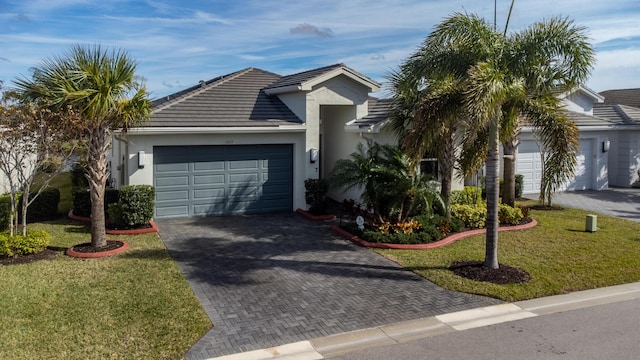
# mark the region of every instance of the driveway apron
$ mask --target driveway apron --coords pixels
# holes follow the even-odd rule
[[[326,223],[313,222],[293,213],[279,213],[262,215],[166,220],[157,221],[161,237],[213,323],[213,328],[186,353],[186,359],[201,359],[264,348],[403,321],[497,304],[501,301],[484,297],[445,290],[422,278],[368,249],[359,247],[333,234]]]
[[[636,188],[611,188],[608,190],[598,191],[590,190],[561,192],[555,193],[552,198],[552,204],[581,209],[634,221],[640,221],[640,189]],[[535,196],[528,196],[531,198],[538,198]]]

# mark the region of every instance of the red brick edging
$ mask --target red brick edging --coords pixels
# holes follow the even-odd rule
[[[371,243],[360,238],[335,225],[330,227],[332,231],[344,237],[361,246],[366,247],[386,249],[415,250],[426,250],[445,246],[453,243],[461,239],[476,235],[484,234],[487,229],[477,229],[453,234],[443,239],[436,242],[425,244],[399,244],[377,243]],[[533,218],[531,222],[521,225],[499,227],[498,232],[525,230],[533,227],[537,225],[537,221]]]
[[[123,246],[112,250],[107,251],[87,253],[73,251],[73,247],[67,248],[66,254],[71,257],[78,258],[99,258],[106,257],[121,253],[125,251],[129,248],[129,244],[123,241],[119,241],[123,243]],[[82,245],[84,244],[79,244]]]
[[[112,235],[135,235],[149,233],[157,233],[158,229],[154,221],[150,219],[149,223],[150,227],[146,228],[136,229],[118,230],[114,229],[106,229],[106,233]],[[68,217],[74,220],[89,222],[91,221],[91,218],[89,217],[78,216],[73,214],[73,210],[69,210]]]
[[[336,215],[331,214],[323,215],[314,215],[302,209],[298,208],[296,211],[297,213],[302,215],[308,219],[311,220],[319,221],[328,220],[332,220],[336,218]]]

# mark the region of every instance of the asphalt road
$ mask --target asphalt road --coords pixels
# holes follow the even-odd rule
[[[436,336],[403,344],[371,348],[331,358],[332,360],[421,359],[517,359],[521,360],[534,359],[640,359],[640,298],[530,318]]]

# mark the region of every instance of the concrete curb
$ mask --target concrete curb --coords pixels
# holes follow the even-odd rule
[[[397,344],[438,335],[501,323],[610,303],[640,298],[640,282],[546,297],[468,310],[387,325],[329,336],[272,348],[214,358],[211,360],[245,360],[290,359],[315,360],[373,347]]]

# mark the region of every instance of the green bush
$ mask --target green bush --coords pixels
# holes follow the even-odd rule
[[[108,210],[109,216],[109,220],[114,227],[123,228],[129,228],[147,225],[153,216],[154,208],[154,190],[153,186],[145,185],[134,185],[132,186],[122,186],[120,190],[118,203],[110,204]]]
[[[523,214],[520,208],[515,208],[505,204],[499,204],[499,210],[498,215],[500,224],[504,224],[517,225],[523,217]]]
[[[524,177],[524,175],[520,174],[516,174],[515,177],[515,197],[517,198],[521,198],[523,193]]]
[[[459,220],[463,222],[466,227],[473,228],[483,228],[485,227],[487,212],[486,205],[465,205],[455,204],[451,206],[451,213],[452,217]]]
[[[442,238],[442,234],[437,238],[432,237],[430,232],[418,232],[410,234],[398,233],[388,234],[384,234],[380,232],[376,231],[364,231],[363,238],[367,241],[377,243],[409,244],[419,244],[432,242],[441,238]]]
[[[88,181],[85,175],[86,171],[86,168],[80,164],[77,163],[72,166],[71,172],[71,182],[72,188],[80,188],[85,189],[89,187]]]
[[[73,201],[73,214],[77,216],[89,217],[91,214],[91,204],[90,193],[88,189],[80,188],[75,188],[72,193]]]
[[[73,211],[74,215],[79,216],[87,217],[91,216],[91,204],[90,191],[86,189],[82,188],[75,188],[72,193],[73,199]],[[105,189],[104,201],[105,217],[108,213],[109,205],[118,202],[119,196],[119,190],[113,189]]]
[[[34,197],[37,192],[32,192],[29,196],[29,201],[33,200],[27,210],[27,222],[31,222],[54,219],[58,217],[58,207],[60,200],[60,190],[56,188],[45,188],[35,199]],[[21,196],[17,208],[19,217],[21,217],[20,210],[22,206],[22,198]]]
[[[0,233],[0,256],[4,257],[8,257],[16,255],[25,255],[39,252],[43,250],[49,245],[51,238],[50,234],[41,230],[27,230],[27,236],[23,238],[22,234],[10,236],[7,232]]]
[[[9,195],[0,195],[0,232],[8,229],[10,224],[9,225],[10,217],[10,199]]]
[[[310,207],[309,211],[313,214],[319,215],[325,213],[326,209],[326,200],[325,196],[328,191],[328,182],[324,179],[307,179],[304,183],[306,191],[305,192],[305,201]]]
[[[453,190],[451,193],[451,204],[469,205],[473,205],[478,204],[482,202],[482,190],[480,187],[470,186],[465,186],[463,190]]]

